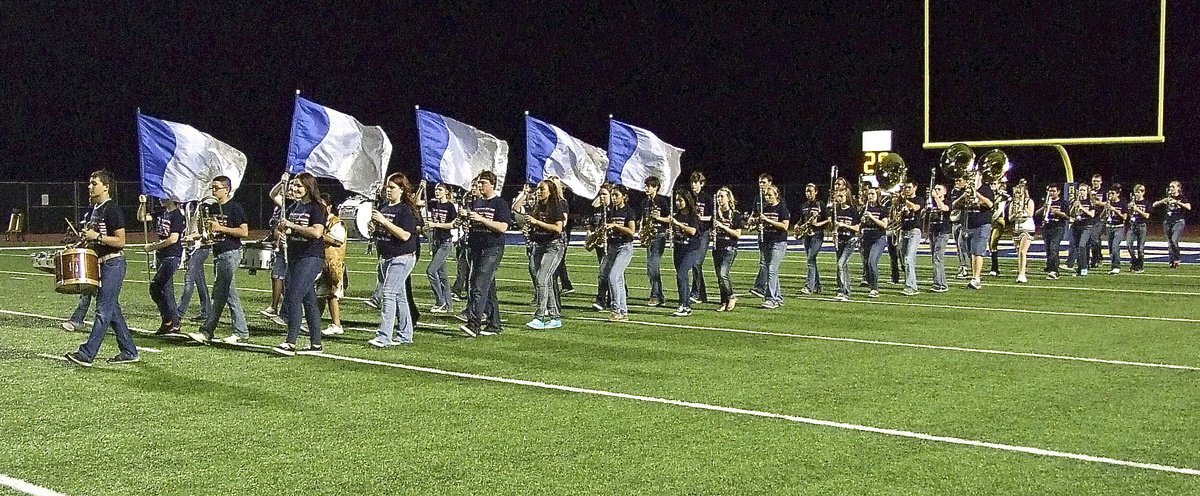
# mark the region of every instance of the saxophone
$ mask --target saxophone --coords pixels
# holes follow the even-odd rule
[[[643,219],[639,233],[639,241],[641,246],[648,246],[651,242],[658,234],[658,221],[654,219],[660,216],[660,211],[656,204],[650,199],[651,204],[646,214]]]

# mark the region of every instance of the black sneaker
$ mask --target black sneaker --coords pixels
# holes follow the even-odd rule
[[[69,352],[63,356],[70,362],[80,366],[88,368],[92,367],[93,363],[83,358],[81,354],[77,352]]]
[[[270,352],[283,356],[295,356],[297,352],[295,347],[293,344],[285,342],[278,345],[272,348]]]
[[[480,332],[477,326],[470,323],[465,323],[460,326],[459,329],[461,331],[469,337],[474,337],[478,336]]]
[[[107,363],[112,364],[124,364],[135,363],[140,361],[140,356],[129,356],[124,354],[120,354],[106,360]]]
[[[154,332],[155,335],[163,335],[172,333],[173,324],[169,322],[162,323]]]
[[[295,351],[296,354],[301,355],[314,355],[323,353],[323,346],[310,344],[304,348]]]

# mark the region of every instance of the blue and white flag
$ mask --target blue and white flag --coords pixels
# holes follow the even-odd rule
[[[220,175],[229,176],[232,187],[231,194],[237,190],[244,175],[247,163],[246,154],[190,126],[151,117],[138,112],[139,159],[141,174],[141,190],[144,195],[184,202],[195,201],[207,196],[212,179]]]
[[[481,131],[474,127],[436,113],[418,109],[416,110],[423,179],[435,183],[453,184],[468,190],[475,177],[484,170],[492,171],[497,177],[497,190],[504,184],[508,163],[508,144],[492,135]]]
[[[373,198],[383,184],[392,149],[390,141],[380,126],[364,126],[351,116],[309,101],[297,95],[295,105],[287,161],[287,171],[292,174],[308,172],[316,176],[337,179],[345,189]]]
[[[560,128],[526,115],[527,151],[527,160],[526,183],[535,184],[548,177],[557,177],[576,194],[589,199],[595,197],[604,181],[605,171],[608,167],[608,158],[605,151],[571,136]]]
[[[661,182],[660,195],[670,196],[677,178],[681,172],[681,155],[684,150],[663,141],[649,131],[615,120],[610,120],[610,132],[608,154],[610,161],[607,174],[607,180],[640,191],[644,191],[644,182],[648,177],[658,176]]]

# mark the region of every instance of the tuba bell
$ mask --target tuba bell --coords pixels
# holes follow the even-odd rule
[[[975,155],[972,149],[967,145],[963,143],[956,143],[951,145],[943,151],[939,164],[944,176],[952,178],[965,178],[974,170],[975,162]]]
[[[884,197],[890,198],[889,220],[887,230],[891,235],[899,235],[900,225],[903,215],[903,203],[901,189],[906,181],[907,167],[904,160],[899,154],[889,153],[880,163],[877,169],[877,175],[880,189]]]
[[[992,149],[984,154],[977,165],[977,168],[981,173],[984,184],[989,184],[998,181],[1003,181],[1011,166],[1006,153],[998,149]]]

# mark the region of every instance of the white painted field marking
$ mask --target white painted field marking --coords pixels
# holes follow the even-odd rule
[[[907,303],[875,300],[867,301],[860,299],[853,299],[846,302],[837,302],[841,304],[849,303],[870,304],[946,309],[968,310],[1047,315],[1077,317],[1104,318],[1135,320],[1144,320],[1189,323],[1200,323],[1200,319],[1165,317],[1118,315],[1119,314],[1104,314],[1077,312],[1064,312],[993,307],[983,307],[959,305],[937,304]],[[808,297],[799,296],[795,298],[803,300],[835,302],[834,298]]]
[[[65,495],[47,488],[35,485],[25,481],[0,474],[0,486],[6,486],[19,492],[35,496],[65,496]]]
[[[61,321],[62,319],[57,317],[38,314],[0,309],[0,313],[21,316],[38,318],[52,320],[57,320]],[[136,346],[136,350],[154,353],[161,353],[162,350],[154,348]],[[127,327],[132,331],[135,331],[141,333],[151,333],[151,331],[130,326]],[[92,321],[85,320],[84,322],[88,324],[92,324]]]
[[[628,320],[614,324],[632,324],[657,327],[725,332],[778,337],[889,346],[962,352],[1012,356],[1119,365],[1194,371],[1200,371],[1200,367],[1181,365],[1106,359],[1037,353],[937,345],[863,339],[855,338],[789,333],[703,326]],[[574,317],[569,320],[579,320],[603,322],[609,322],[608,319],[592,317]]]
[[[662,404],[702,410],[782,420],[798,423],[936,442],[961,445],[1113,465],[1189,475],[1200,475],[1200,470],[1159,464],[1132,461],[1031,447],[928,434],[911,431],[824,420],[791,415],[655,397],[508,378],[482,375],[352,357],[323,353],[313,356],[356,363],[394,368],[454,377],[538,388],[566,392]]]

